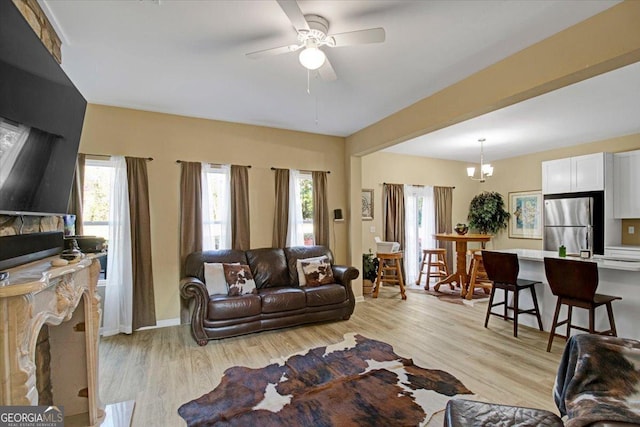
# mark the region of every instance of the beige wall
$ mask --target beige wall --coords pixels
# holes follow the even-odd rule
[[[79,152],[94,154],[121,155],[155,158],[148,165],[150,192],[153,263],[157,320],[171,319],[179,317],[178,264],[179,208],[179,184],[180,168],[176,160],[252,165],[249,172],[251,244],[252,248],[271,247],[274,215],[274,179],[272,167],[331,171],[328,180],[330,210],[347,207],[347,193],[345,175],[345,147],[343,138],[201,119],[89,104],[86,114]],[[347,261],[347,237],[348,223],[332,223],[331,246],[338,263]]]
[[[487,180],[487,189],[500,192],[508,203],[508,193],[518,191],[541,190],[541,162],[549,160],[600,152],[618,152],[640,149],[640,133],[602,141],[564,148],[493,162],[494,170],[494,176]],[[493,243],[496,248],[519,248],[542,249],[542,241],[526,239],[509,239],[506,231],[497,236]]]
[[[510,192],[541,190],[541,162],[549,160],[600,152],[619,152],[640,149],[640,133],[611,139],[491,162],[494,167],[494,175],[483,184],[470,180],[466,175],[467,163],[379,152],[362,158],[362,187],[375,189],[375,212],[374,221],[362,221],[362,248],[365,253],[370,247],[375,251],[374,235],[382,236],[382,182],[409,184],[455,186],[454,194],[453,223],[466,222],[469,204],[472,198],[481,191],[496,191],[502,194],[508,208],[508,196]],[[508,238],[508,230],[503,230],[489,244],[488,248],[511,248],[542,249],[542,240]],[[626,244],[640,244],[637,230],[635,235],[627,235],[625,226],[634,225],[639,229],[638,224],[640,220],[626,220],[622,233],[622,242]],[[371,225],[377,229],[375,233],[370,232]]]
[[[453,194],[453,224],[460,222],[466,223],[469,203],[472,197],[481,190],[481,184],[468,178],[466,172],[467,163],[463,162],[443,160],[389,153],[380,152],[362,157],[362,188],[374,189],[374,219],[370,221],[362,221],[362,250],[367,253],[370,248],[374,253],[376,249],[374,237],[378,236],[384,239],[382,224],[383,213],[382,198],[383,183],[437,186],[450,186],[455,187]],[[375,228],[374,232],[369,231],[371,227]]]

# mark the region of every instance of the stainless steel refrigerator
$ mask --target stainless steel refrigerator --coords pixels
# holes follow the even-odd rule
[[[544,246],[544,250],[551,251],[557,251],[561,245],[565,245],[567,254],[579,254],[580,250],[588,249],[593,252],[593,211],[594,201],[592,197],[580,197],[578,198],[548,199],[544,201],[544,234],[543,238]]]

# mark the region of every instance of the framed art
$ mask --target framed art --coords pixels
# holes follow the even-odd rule
[[[374,189],[362,189],[362,220],[373,220],[374,212]]]
[[[515,192],[509,192],[509,211],[513,216],[509,224],[509,238],[535,239],[542,239],[542,218],[543,198],[540,190],[535,191]]]

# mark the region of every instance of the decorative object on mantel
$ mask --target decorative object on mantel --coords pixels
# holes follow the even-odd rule
[[[515,192],[509,192],[509,211],[514,217],[509,226],[509,238],[535,239],[542,239],[542,209],[543,203],[542,194],[540,190],[535,191]]]
[[[474,180],[481,182],[485,182],[485,177],[490,177],[493,173],[493,167],[489,164],[485,164],[484,161],[483,144],[486,139],[482,138],[478,140],[480,143],[480,161],[479,178],[475,178],[475,167],[468,167],[467,170],[468,177]]]
[[[468,232],[469,228],[467,225],[468,224],[461,223],[457,223],[454,229],[456,233],[460,235],[464,235]]]
[[[373,220],[374,214],[374,189],[362,189],[362,220]]]
[[[187,426],[244,425],[351,425],[369,426],[390,425],[426,425],[434,413],[444,409],[449,399],[472,393],[454,376],[442,370],[420,368],[410,359],[396,355],[391,345],[351,333],[345,335],[345,341],[337,344],[311,349],[304,354],[297,354],[285,359],[275,360],[272,364],[260,369],[238,366],[227,369],[218,386],[212,391],[181,406],[177,411],[187,422]]]
[[[468,216],[469,226],[477,230],[482,234],[486,234],[490,233],[494,234],[507,227],[510,214],[504,209],[505,205],[502,195],[497,192],[492,192],[484,191],[473,198],[470,204]]]

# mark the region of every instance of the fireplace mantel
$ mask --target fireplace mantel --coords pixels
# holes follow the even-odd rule
[[[98,396],[98,347],[100,315],[100,298],[97,293],[97,284],[100,268],[99,255],[87,255],[77,263],[61,267],[52,267],[51,262],[56,256],[20,266],[9,270],[10,276],[7,284],[0,286],[0,358],[2,365],[0,388],[0,405],[38,405],[35,358],[37,337],[43,325],[55,326],[51,330],[51,369],[53,380],[53,403],[65,407],[65,417],[87,413],[89,426],[99,425],[105,414]]]

